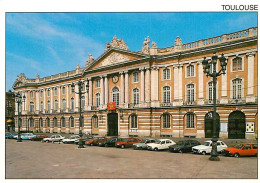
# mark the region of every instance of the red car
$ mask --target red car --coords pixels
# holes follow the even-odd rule
[[[238,144],[234,147],[232,147],[224,149],[223,154],[224,155],[228,156],[232,156],[236,158],[238,158],[240,156],[257,156],[258,144],[256,143],[241,143],[239,144]]]
[[[116,142],[115,146],[118,147],[124,148],[127,147],[132,147],[133,145],[133,144],[141,142],[142,141],[138,138],[132,137],[134,138],[122,138],[122,140],[117,142]]]
[[[106,141],[110,138],[106,137],[94,137],[93,139],[85,141],[85,144],[87,145],[94,146],[92,145],[97,145],[102,142]]]

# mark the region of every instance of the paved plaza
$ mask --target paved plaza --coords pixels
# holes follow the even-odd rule
[[[29,178],[106,178],[171,178],[200,179],[206,178],[237,179],[257,179],[257,157],[245,157],[237,158],[220,156],[221,161],[217,162],[208,161],[209,155],[197,155],[189,153],[185,154],[173,153],[166,151],[156,152],[131,150],[131,148],[125,149],[98,147],[89,147],[82,149],[78,149],[76,145],[72,144],[46,143],[27,141],[18,144],[15,140],[6,140],[6,179]]]

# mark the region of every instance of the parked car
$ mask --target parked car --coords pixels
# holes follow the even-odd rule
[[[16,137],[17,133],[6,133],[5,136],[6,139],[13,139],[14,137],[15,135]]]
[[[100,147],[114,147],[116,142],[120,141],[123,139],[119,137],[111,137],[109,140],[101,142],[98,144]]]
[[[190,152],[192,151],[192,147],[196,146],[201,145],[201,143],[195,140],[183,140],[185,141],[180,141],[178,142],[174,145],[169,146],[169,151],[172,152],[179,152],[181,153],[186,152]]]
[[[222,154],[226,156],[232,156],[236,158],[240,157],[241,156],[257,156],[258,146],[258,144],[256,143],[240,143],[236,145],[236,146],[224,149],[223,153]]]
[[[137,143],[142,141],[138,138],[134,137],[130,138],[123,138],[119,141],[115,143],[117,144],[114,146],[123,148],[128,147],[132,147],[134,143]]]
[[[85,142],[94,138],[93,136],[84,136],[83,135],[82,140],[83,145],[85,145]],[[79,143],[79,139],[77,139],[74,141],[74,145],[75,143],[76,145]]]
[[[31,137],[35,137],[36,135],[32,133],[22,133],[21,135],[21,139],[24,140],[30,140]],[[18,134],[13,137],[13,138],[18,139]]]
[[[47,135],[43,134],[38,134],[34,137],[31,137],[30,140],[33,141],[39,141],[44,140],[42,139],[49,137]]]
[[[41,141],[44,142],[60,142],[64,139],[66,138],[60,135],[53,135],[49,138],[45,138]]]
[[[200,145],[192,147],[192,152],[198,154],[203,154],[203,155],[211,153],[212,147],[212,141],[205,141],[204,145]],[[226,147],[227,149],[227,145],[224,142],[220,141],[217,141],[217,150],[218,152],[222,152]]]
[[[77,140],[81,137],[78,135],[73,135],[68,139],[64,139],[61,141],[65,144],[74,144],[75,140]]]
[[[157,142],[149,144],[147,149],[149,150],[153,150],[155,151],[169,149],[169,146],[172,145],[176,144],[175,142],[169,139],[160,139],[156,140],[156,141]]]
[[[93,137],[95,138],[85,141],[86,146],[87,145],[91,145],[89,146],[97,145],[101,142],[106,141],[110,138],[106,137]]]
[[[136,150],[143,150],[147,149],[147,148],[150,143],[154,143],[157,141],[154,139],[148,138],[150,139],[145,139],[143,140],[139,143],[137,143],[133,144],[133,149]]]

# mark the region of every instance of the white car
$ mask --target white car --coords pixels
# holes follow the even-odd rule
[[[64,139],[61,141],[65,144],[74,144],[75,140],[77,140],[81,137],[78,135],[74,135],[72,136],[68,139]]]
[[[52,136],[48,138],[44,138],[43,141],[44,142],[60,142],[64,139],[66,138],[60,135],[52,135]]]
[[[172,145],[176,144],[175,142],[169,139],[159,139],[154,143],[150,143],[147,148],[148,150],[152,150],[156,151],[160,150],[169,149],[169,146]]]
[[[192,147],[192,152],[194,153],[206,155],[204,154],[210,154],[212,149],[212,141],[205,141],[204,145],[200,145]],[[224,142],[220,141],[217,141],[217,150],[218,152],[222,152],[226,147],[227,149],[227,145]]]

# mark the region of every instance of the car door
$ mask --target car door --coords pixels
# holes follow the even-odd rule
[[[241,156],[252,155],[252,151],[251,146],[250,144],[246,144],[242,149],[240,152],[240,154]]]
[[[162,140],[158,149],[165,149],[166,147],[166,141],[164,139],[163,142]]]

